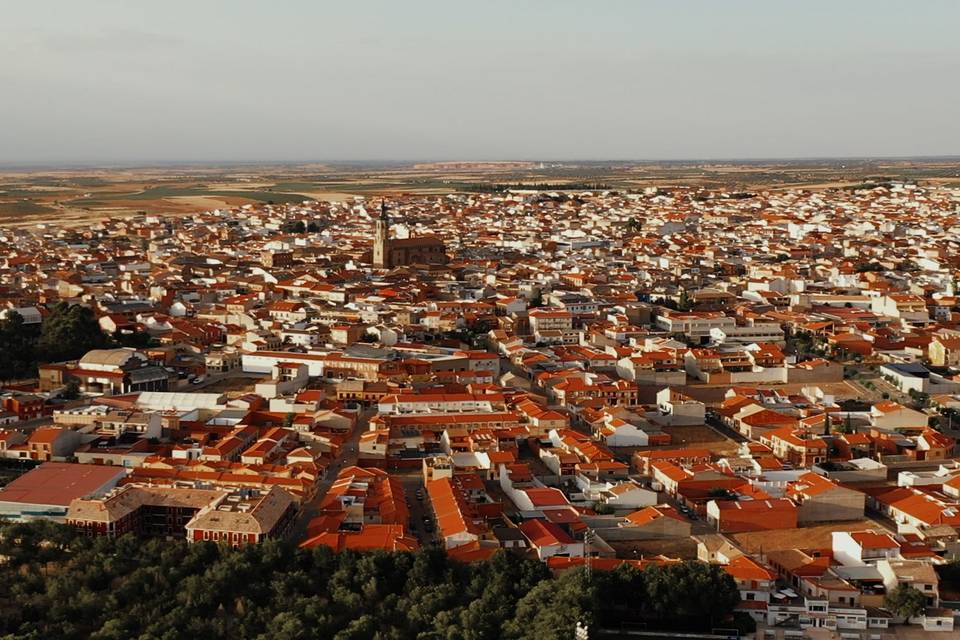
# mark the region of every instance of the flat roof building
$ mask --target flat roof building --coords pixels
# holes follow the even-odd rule
[[[37,518],[64,519],[71,503],[74,499],[86,497],[98,497],[104,495],[116,486],[126,475],[126,469],[99,465],[46,462],[13,481],[0,491],[0,516],[18,520],[28,520]]]

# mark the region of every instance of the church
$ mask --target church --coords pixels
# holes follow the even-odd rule
[[[415,237],[399,239],[390,237],[390,220],[385,203],[381,203],[380,215],[376,220],[375,236],[372,254],[372,263],[375,268],[387,269],[400,266],[419,264],[447,264],[448,258],[444,242],[436,236]]]

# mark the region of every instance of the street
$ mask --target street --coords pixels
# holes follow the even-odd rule
[[[426,530],[425,517],[431,521],[431,526],[436,527],[429,498],[424,486],[422,473],[418,470],[404,473],[392,472],[393,476],[399,478],[402,484],[410,512],[410,520],[408,524],[408,532],[417,537],[421,544],[425,546],[435,539],[435,528],[433,532]],[[417,490],[422,491],[422,500],[417,498]]]
[[[309,501],[303,504],[290,538],[301,543],[307,536],[307,528],[311,520],[320,514],[320,504],[342,469],[357,464],[358,456],[358,445],[361,434],[368,429],[370,417],[376,412],[369,410],[362,412],[356,428],[345,442],[338,456],[330,464],[318,486],[316,495]],[[424,546],[435,539],[433,532],[427,530],[425,518],[429,518],[431,526],[435,524],[431,507],[423,483],[422,473],[419,469],[403,472],[392,471],[390,475],[401,482],[410,514],[410,520],[407,524],[408,532],[416,537]],[[423,500],[417,500],[417,491],[422,491]]]
[[[337,457],[330,463],[318,485],[315,496],[309,501],[301,505],[301,509],[291,535],[292,539],[299,542],[306,538],[307,527],[310,521],[319,514],[321,502],[342,469],[356,464],[358,459],[358,444],[361,436],[369,427],[369,420],[375,412],[368,410],[360,414],[357,424],[343,445]]]
[[[737,443],[749,442],[747,438],[738,432],[724,424],[723,422],[709,412],[705,418],[705,424],[729,439],[730,439]]]

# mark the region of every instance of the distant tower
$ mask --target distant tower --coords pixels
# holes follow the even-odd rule
[[[373,248],[373,263],[376,268],[390,268],[390,252],[389,229],[390,224],[385,201],[381,200],[381,205],[380,214],[376,221],[374,245]]]

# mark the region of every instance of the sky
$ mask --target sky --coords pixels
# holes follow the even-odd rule
[[[445,0],[292,0],[254,1],[6,0],[0,21],[0,164],[420,160],[630,160],[849,157],[960,155],[960,3],[953,0],[894,1],[678,0]]]

